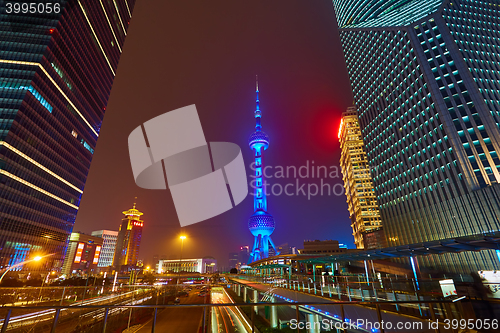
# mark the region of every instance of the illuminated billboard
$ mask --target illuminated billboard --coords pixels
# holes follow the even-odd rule
[[[96,246],[95,254],[94,255],[93,264],[97,264],[98,263],[99,255],[100,257],[101,246],[97,245],[99,246]]]
[[[85,248],[85,243],[78,243],[77,251],[76,252],[75,256],[74,263],[80,263],[82,254],[83,252],[84,246]]]

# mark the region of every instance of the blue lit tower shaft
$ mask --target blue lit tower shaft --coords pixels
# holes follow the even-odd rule
[[[280,254],[276,250],[275,246],[270,236],[273,232],[275,228],[275,222],[273,216],[267,212],[267,198],[264,190],[263,159],[263,151],[267,149],[269,145],[269,139],[266,133],[262,132],[261,119],[261,112],[259,106],[259,91],[257,82],[256,91],[256,109],[254,113],[256,120],[255,132],[253,132],[249,139],[249,146],[254,151],[255,161],[254,201],[254,213],[250,218],[248,222],[249,229],[254,236],[254,245],[250,254],[249,263],[265,258],[269,257],[269,245],[273,248],[276,254]]]

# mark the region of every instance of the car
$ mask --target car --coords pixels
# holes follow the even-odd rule
[[[178,297],[176,297],[174,301],[175,304],[176,302],[176,304],[180,303],[180,298]]]
[[[198,295],[198,296],[203,297],[207,296],[206,295],[206,293],[204,292],[200,292]]]

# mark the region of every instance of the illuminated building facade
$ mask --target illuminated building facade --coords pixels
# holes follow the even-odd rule
[[[90,275],[97,272],[98,262],[102,251],[103,239],[99,237],[78,233],[72,233],[70,239],[67,251],[61,272],[67,276],[76,275]]]
[[[54,254],[45,258],[41,266],[45,270],[61,268],[75,220],[107,103],[127,32],[135,0],[62,0],[50,3],[52,13],[34,14],[27,13],[7,14],[7,7],[2,8],[0,15],[0,241],[0,268],[13,265],[39,254]],[[37,10],[47,5],[39,3]]]
[[[254,213],[250,218],[248,222],[249,229],[254,237],[254,243],[252,251],[250,253],[249,263],[268,257],[270,247],[277,254],[275,246],[271,238],[271,235],[275,228],[275,222],[273,216],[267,212],[267,201],[266,194],[264,190],[264,176],[263,171],[264,167],[263,152],[269,147],[269,137],[262,131],[261,120],[261,111],[259,105],[259,91],[257,83],[256,92],[256,109],[254,113],[256,124],[255,130],[249,138],[249,147],[253,150],[255,159],[255,178],[253,182],[254,190]]]
[[[500,38],[499,7],[497,2],[463,0],[451,1],[433,0],[351,1],[333,0],[340,31],[340,36],[362,131],[388,246],[395,246],[496,231],[500,229],[500,115],[500,50],[498,44]],[[448,271],[465,272],[500,269],[499,259],[492,250],[438,256],[432,255],[418,257],[420,267],[434,267]]]
[[[350,107],[342,114],[342,118],[338,136],[340,141],[341,153],[340,165],[342,170],[345,192],[353,231],[354,241],[356,248],[361,249],[383,248],[385,245],[385,239],[383,232],[382,223],[367,159],[358,119],[356,107]]]
[[[112,266],[118,235],[118,231],[106,230],[100,230],[94,231],[90,235],[102,238],[102,242],[103,242],[100,256],[99,258],[98,267],[108,267]]]
[[[195,259],[185,259],[179,260],[175,259],[171,260],[166,260],[162,259],[158,261],[158,264],[156,264],[156,271],[158,274],[165,273],[178,273],[180,268],[181,272],[189,273],[189,272],[202,274],[209,273],[213,273],[217,272],[217,260],[211,257],[205,257],[207,258]]]
[[[140,217],[144,214],[136,209],[135,210],[136,204],[134,203],[133,208],[123,212],[125,216],[121,223],[117,238],[115,252],[113,260],[113,265],[116,270],[121,270],[124,265],[129,267],[137,265],[142,234],[143,222]]]

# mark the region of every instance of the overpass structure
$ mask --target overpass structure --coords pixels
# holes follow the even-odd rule
[[[295,268],[297,272],[301,273],[301,266],[305,266],[305,274],[308,272],[307,265],[312,266],[312,273],[316,275],[316,268],[321,266],[324,270],[329,266],[332,274],[339,269],[339,265],[348,262],[360,262],[364,269],[367,280],[371,274],[376,275],[376,266],[388,265],[392,263],[382,259],[409,258],[411,268],[407,271],[412,275],[418,290],[421,276],[420,268],[416,259],[418,256],[435,255],[440,255],[450,253],[458,253],[468,251],[474,251],[495,250],[498,257],[497,266],[500,271],[500,233],[499,231],[446,239],[379,249],[365,250],[351,250],[347,252],[330,255],[315,254],[317,255],[291,255],[277,256],[263,259],[250,264],[254,272],[258,272],[261,275],[270,272],[269,268],[276,268],[271,265],[287,265],[280,268],[286,271],[289,266],[291,271]],[[400,268],[400,274],[404,274],[404,270]],[[399,268],[391,267],[392,271]]]
[[[227,278],[232,284],[233,291],[242,298],[244,303],[254,303],[260,305],[254,308],[255,313],[259,313],[259,308],[268,308],[270,326],[274,328],[289,327],[293,329],[301,329],[305,332],[318,333],[322,330],[360,332],[439,332],[445,319],[464,319],[469,317],[465,313],[464,308],[468,309],[468,304],[461,304],[465,297],[452,297],[447,300],[433,300],[409,294],[395,299],[388,294],[373,295],[362,291],[347,288],[348,297],[339,290],[337,285],[298,283],[291,284],[289,280],[283,279],[274,279],[270,284],[232,276]],[[288,309],[272,305],[283,302],[290,303]],[[466,313],[472,314],[473,310]]]

